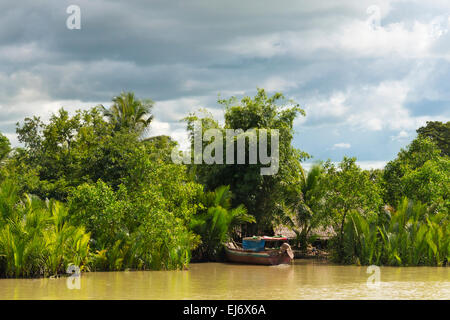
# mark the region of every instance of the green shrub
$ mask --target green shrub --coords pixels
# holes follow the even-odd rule
[[[21,198],[17,193],[17,189],[11,181],[5,181],[0,186],[0,206],[1,210],[0,225],[0,276],[15,277],[47,276],[65,273],[68,266],[72,264],[77,265],[83,270],[88,263],[90,234],[86,233],[83,227],[75,227],[67,222],[68,211],[62,203],[53,200],[43,201],[35,196],[25,195]]]
[[[211,192],[207,192],[201,195],[200,200],[201,208],[196,216],[194,216],[191,223],[191,227],[195,232],[201,236],[202,243],[198,250],[197,254],[203,259],[216,260],[220,253],[224,242],[228,241],[231,237],[237,226],[244,223],[255,223],[255,218],[247,213],[247,211],[243,205],[241,205],[235,208],[231,208],[231,201],[232,195],[229,186],[222,186]]]
[[[395,211],[387,212],[387,219],[370,220],[360,215],[357,211],[353,211],[346,221],[344,235],[344,259],[340,262],[351,263],[360,263],[365,265],[376,264],[400,266],[427,265],[440,266],[450,259],[450,226],[448,213],[445,208],[435,212],[424,204],[403,198]]]

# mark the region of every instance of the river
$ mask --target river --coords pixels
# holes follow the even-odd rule
[[[0,279],[0,299],[231,299],[376,299],[450,299],[450,267],[382,267],[367,274],[367,267],[333,265],[333,264],[310,260],[296,260],[292,265],[265,266],[240,265],[224,263],[203,263],[191,264],[189,271],[138,271],[82,273],[80,277],[69,278],[65,277],[54,279]]]

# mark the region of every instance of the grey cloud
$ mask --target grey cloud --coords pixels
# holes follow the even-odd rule
[[[256,86],[263,86],[274,79],[281,79],[286,96],[294,98],[311,113],[296,127],[300,132],[295,138],[295,144],[318,156],[340,158],[342,150],[324,151],[332,144],[348,140],[352,147],[351,151],[367,160],[381,160],[392,155],[399,142],[389,142],[388,151],[377,155],[370,145],[347,139],[344,135],[335,141],[328,141],[328,130],[348,131],[348,114],[336,115],[312,112],[318,101],[327,101],[336,93],[351,93],[346,102],[351,107],[349,112],[357,112],[359,106],[367,105],[364,94],[367,88],[376,88],[381,82],[403,82],[412,89],[407,94],[405,106],[413,116],[449,116],[444,109],[448,96],[448,72],[450,67],[446,60],[448,33],[438,40],[430,50],[441,58],[406,57],[390,52],[388,48],[377,56],[365,53],[363,48],[357,53],[334,44],[309,48],[323,37],[354,21],[362,22],[367,19],[366,9],[374,1],[301,1],[295,0],[273,1],[249,0],[245,1],[201,0],[188,1],[174,0],[131,1],[81,0],[76,2],[81,8],[82,30],[68,30],[64,24],[68,15],[65,11],[73,0],[51,1],[24,0],[16,3],[0,2],[2,17],[0,21],[0,131],[13,132],[11,124],[33,114],[36,103],[76,100],[83,102],[96,101],[107,101],[123,90],[133,90],[139,96],[156,100],[155,113],[158,120],[170,123],[171,127],[179,129],[178,119],[199,106],[208,107],[217,112],[222,109],[216,103],[218,93],[242,92],[246,95],[254,95]],[[417,20],[425,23],[437,16],[444,16],[450,6],[443,1],[431,6],[416,1],[375,1],[381,8],[383,26],[393,23],[402,23],[409,28]],[[282,35],[279,45],[290,50],[284,35],[295,34],[292,39],[298,51],[276,54],[263,57],[230,50],[230,46],[248,39],[266,39],[274,34]],[[379,147],[399,132],[371,132],[360,129],[358,133],[348,133],[348,137],[359,136]],[[368,51],[377,53],[376,46]],[[364,40],[354,37],[356,42]]]

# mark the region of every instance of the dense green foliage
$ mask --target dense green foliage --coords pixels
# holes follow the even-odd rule
[[[225,108],[225,121],[223,126],[208,113],[193,113],[184,119],[194,147],[194,122],[201,121],[203,133],[212,128],[218,129],[225,138],[227,129],[261,132],[267,128],[269,154],[273,129],[279,130],[279,169],[274,175],[261,175],[261,169],[268,164],[249,164],[249,139],[244,139],[246,164],[174,164],[171,159],[172,150],[178,144],[167,136],[144,138],[153,118],[150,113],[154,104],[149,100],[138,100],[133,93],[124,93],[114,98],[111,107],[100,106],[71,114],[62,108],[45,123],[38,117],[26,118],[16,129],[22,147],[11,149],[8,139],[0,133],[0,276],[11,277],[49,276],[64,273],[71,264],[79,266],[83,270],[117,270],[132,269],[151,270],[187,268],[193,255],[197,260],[220,260],[224,243],[238,239],[244,235],[272,234],[275,226],[284,225],[295,231],[301,248],[306,249],[317,228],[329,228],[335,233],[329,244],[336,262],[344,263],[398,265],[444,265],[448,263],[450,242],[449,217],[450,161],[448,151],[449,123],[431,122],[417,130],[418,136],[381,170],[362,170],[356,163],[356,159],[346,157],[336,166],[329,161],[317,163],[306,174],[300,163],[310,155],[292,147],[294,118],[305,113],[294,101],[285,101],[282,94],[277,93],[270,97],[260,88],[254,98],[246,97],[238,101],[234,98],[219,101]],[[235,150],[242,133],[238,133],[231,139]],[[208,141],[203,141],[203,148],[209,145]],[[234,152],[234,163],[239,155]]]
[[[441,155],[446,156],[450,156],[450,122],[443,123],[438,121],[428,121],[425,127],[422,127],[416,130],[420,137],[429,137],[432,141],[436,143],[437,147],[441,150]]]
[[[450,259],[450,224],[448,212],[434,212],[427,209],[426,205],[404,198],[398,205],[397,210],[386,210],[381,217],[370,217],[366,218],[356,211],[352,211],[345,225],[343,261],[351,263],[355,262],[368,265],[375,264],[406,266],[425,265],[431,265],[440,266]]]
[[[383,176],[384,180],[384,200],[389,204],[394,205],[400,201],[404,195],[411,199],[420,201],[429,205],[434,204],[448,207],[449,183],[449,157],[440,155],[441,151],[433,141],[429,138],[424,138],[419,135],[407,148],[400,151],[396,159],[389,162],[385,167]]]
[[[68,222],[68,210],[63,204],[55,200],[43,201],[35,196],[27,195],[20,197],[17,188],[12,181],[3,181],[0,186],[0,276],[13,277],[47,276],[65,273],[69,265],[77,265],[82,271],[87,266],[89,255],[89,235],[82,226],[78,227],[74,226]]]
[[[140,143],[138,137],[149,124],[152,118],[145,119],[146,113],[151,110],[151,106],[148,102],[135,99],[133,93],[123,93],[118,97],[114,98],[112,107],[107,110],[104,106],[84,111],[78,111],[71,117],[67,111],[61,108],[57,114],[52,115],[48,123],[43,123],[38,117],[26,118],[22,125],[18,124],[17,129],[18,138],[24,145],[24,149],[19,149],[8,170],[20,183],[21,191],[36,194],[43,198],[47,197],[65,201],[70,192],[79,185],[86,183],[93,183],[101,179],[116,188],[127,175],[128,169],[126,156],[133,153],[136,145]]]
[[[359,206],[350,206],[349,216],[343,221],[339,245],[335,247],[336,261],[350,263],[396,265],[439,265],[447,264],[450,257],[449,191],[450,187],[450,159],[437,146],[432,137],[423,135],[430,127],[429,122],[426,128],[418,128],[419,136],[406,148],[401,150],[396,158],[388,163],[381,175],[374,175],[374,181],[373,186],[382,186],[377,192],[384,197],[386,205],[368,216]],[[355,185],[353,191],[358,192],[359,187]],[[366,193],[360,197],[365,197],[370,193]],[[448,131],[440,134],[448,135]]]
[[[275,129],[279,130],[279,168],[277,173],[273,175],[261,175],[260,168],[266,166],[259,161],[255,164],[249,164],[248,141],[246,141],[246,147],[245,164],[237,164],[237,151],[234,155],[235,159],[234,164],[195,164],[192,168],[199,182],[205,185],[208,190],[213,190],[221,185],[229,185],[235,196],[233,200],[234,205],[244,204],[250,214],[256,218],[257,224],[249,225],[246,233],[251,234],[272,232],[274,226],[284,220],[287,213],[283,205],[290,185],[297,185],[302,181],[303,173],[300,161],[309,156],[305,153],[292,147],[293,131],[293,122],[298,114],[305,115],[304,111],[294,101],[284,101],[283,94],[277,93],[269,98],[263,89],[259,89],[255,97],[244,97],[240,102],[233,98],[218,101],[225,107],[225,126],[220,126],[217,120],[207,113],[202,116],[192,114],[186,118],[188,130],[194,144],[194,121],[201,121],[203,132],[213,127],[222,131],[225,138],[225,129],[241,129],[245,132],[250,129],[258,129],[268,129],[268,150],[270,150],[270,132]],[[234,149],[237,149],[237,137],[234,137]],[[224,143],[224,156],[226,153],[226,147]],[[205,147],[208,142],[203,142]]]
[[[200,200],[200,207],[196,216],[192,219],[191,226],[193,231],[200,235],[203,243],[198,250],[199,255],[210,260],[215,259],[220,255],[223,243],[230,241],[233,237],[233,233],[237,232],[236,228],[245,223],[255,223],[254,217],[248,214],[244,206],[240,205],[233,209],[231,206],[231,201],[232,195],[229,186],[222,186],[211,192],[207,192],[201,195]]]
[[[142,110],[131,115],[132,121],[124,120],[128,114],[123,117],[124,128],[116,124],[116,118],[107,122],[99,108],[93,108],[86,111],[78,111],[72,116],[62,109],[50,118],[49,123],[44,123],[38,118],[26,118],[23,125],[18,125],[17,132],[20,140],[24,145],[23,149],[19,148],[5,166],[4,171],[7,178],[15,181],[20,193],[27,192],[38,195],[43,198],[69,199],[69,213],[68,218],[72,224],[88,230],[94,235],[91,241],[91,258],[89,262],[94,269],[107,270],[111,269],[118,270],[126,267],[147,268],[182,268],[189,262],[190,249],[199,241],[187,230],[186,223],[173,215],[166,206],[155,207],[155,212],[149,210],[157,200],[142,202],[139,214],[134,206],[137,193],[144,198],[144,192],[140,190],[134,180],[139,180],[138,174],[146,174],[150,178],[149,172],[137,172],[136,162],[143,163],[159,160],[159,154],[151,154],[155,150],[139,142],[138,135],[144,126],[142,122],[144,115]],[[153,216],[160,217],[159,239],[148,241],[152,234],[144,230]],[[173,182],[179,190],[183,186],[178,179],[160,175],[164,182]],[[186,198],[181,191],[165,190],[174,197]],[[179,171],[184,169],[172,166],[165,171],[169,175],[173,169],[175,175],[180,175]],[[142,103],[127,99],[127,103],[142,109]],[[129,197],[125,181],[135,197]],[[182,238],[180,234],[186,235],[186,244],[181,245]],[[176,231],[182,229],[179,233],[167,234],[168,229]],[[129,128],[134,123],[139,129]],[[122,96],[134,98],[132,95],[124,94]],[[115,99],[114,106],[118,105],[119,100]],[[150,250],[149,245],[158,246]],[[133,227],[134,234],[129,233]],[[14,275],[21,276],[17,271]],[[159,250],[165,246],[165,250]]]
[[[380,191],[377,184],[371,178],[370,172],[363,170],[355,164],[356,158],[345,158],[337,167],[329,162],[325,163],[324,167],[326,172],[319,183],[323,197],[323,201],[321,201],[317,210],[318,214],[324,216],[329,222],[337,233],[336,246],[337,250],[338,260],[342,260],[343,248],[344,226],[347,217],[351,210],[357,210],[362,216],[372,216],[376,214],[381,205]]]
[[[297,236],[297,245],[299,245],[302,250],[305,250],[308,242],[308,239],[313,228],[315,228],[321,225],[326,217],[319,209],[325,199],[320,188],[321,186],[320,182],[324,177],[324,169],[321,163],[313,165],[307,174],[303,174],[300,184],[293,184],[287,187],[287,191],[285,198],[285,204],[287,208],[292,214],[292,216],[288,216],[286,223],[288,225],[293,229]]]
[[[4,160],[11,150],[11,146],[9,141],[7,137],[0,133],[0,161]]]
[[[141,145],[130,157],[129,162],[130,169],[126,178],[116,191],[101,180],[94,185],[88,184],[81,185],[74,191],[69,199],[72,221],[78,225],[85,225],[87,230],[91,232],[95,241],[93,246],[98,253],[103,256],[105,261],[98,260],[98,268],[120,270],[125,268],[144,269],[163,269],[186,268],[190,259],[190,252],[199,244],[199,239],[188,228],[191,218],[197,212],[196,200],[202,189],[200,185],[187,179],[185,167],[149,159],[145,146]]]
[[[111,125],[104,120],[102,115],[97,108],[86,111],[78,111],[72,118],[66,111],[62,109],[51,117],[48,123],[44,123],[38,118],[26,118],[23,125],[18,124],[17,131],[19,139],[24,145],[24,149],[19,149],[9,166],[13,167],[9,171],[12,177],[20,182],[21,191],[36,194],[43,198],[54,198],[60,200],[65,200],[70,191],[75,187],[85,182],[93,182],[107,171],[108,180],[112,180],[117,177],[109,173],[117,172],[114,166],[118,160],[121,152],[126,151],[127,146],[123,144],[125,139],[122,134],[112,135]],[[127,136],[129,143],[137,140]]]
[[[14,150],[8,161],[1,164],[1,180],[13,181],[17,200],[24,194],[24,199],[33,199],[34,203],[38,203],[38,197],[68,202],[64,205],[54,200],[49,201],[61,207],[67,226],[64,230],[46,228],[51,232],[63,232],[71,240],[70,230],[85,230],[89,234],[84,261],[71,260],[66,256],[59,256],[44,247],[35,246],[45,235],[28,229],[22,233],[34,236],[24,240],[24,235],[18,235],[26,249],[28,241],[31,247],[25,251],[27,263],[19,269],[11,266],[16,256],[9,241],[2,248],[6,250],[2,261],[5,265],[3,274],[9,276],[31,276],[64,273],[68,263],[83,265],[92,270],[158,269],[181,269],[187,267],[191,259],[192,251],[200,245],[198,253],[206,249],[208,259],[213,259],[222,244],[221,240],[215,242],[216,251],[211,251],[212,241],[208,233],[201,233],[201,226],[208,224],[206,214],[223,209],[232,218],[225,226],[224,233],[228,234],[238,222],[253,221],[246,214],[243,205],[233,209],[230,200],[231,192],[223,193],[224,198],[220,203],[208,202],[209,195],[204,194],[203,186],[192,179],[185,166],[173,164],[170,159],[171,149],[177,144],[168,137],[162,136],[141,140],[140,137],[151,122],[151,102],[136,100],[132,93],[124,93],[114,99],[112,108],[97,107],[84,111],[77,111],[73,116],[61,108],[46,124],[38,118],[26,118],[23,124],[16,125],[19,140],[24,146]],[[41,261],[42,256],[32,261],[28,255],[43,254],[48,251],[59,259],[59,264],[48,266]],[[7,233],[12,223],[10,218],[5,218],[0,225]],[[20,213],[24,228],[30,228],[26,213]],[[46,220],[45,211],[40,210],[39,217]],[[52,214],[53,207],[49,207],[47,216]],[[194,227],[204,238],[192,231]],[[37,195],[28,197],[27,193]],[[19,218],[19,211],[14,211]]]

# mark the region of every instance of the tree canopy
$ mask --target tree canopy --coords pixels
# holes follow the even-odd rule
[[[247,161],[243,164],[237,164],[237,153],[234,154],[234,164],[195,164],[191,166],[199,182],[205,185],[208,190],[213,190],[222,184],[229,185],[234,195],[233,204],[244,204],[250,214],[256,218],[257,224],[249,226],[248,233],[267,232],[271,233],[273,225],[280,221],[286,213],[283,204],[288,185],[300,184],[302,177],[303,170],[300,163],[303,159],[308,158],[308,154],[296,149],[292,145],[294,119],[299,115],[305,115],[304,110],[296,103],[292,101],[286,101],[281,93],[277,93],[269,97],[263,89],[259,89],[255,97],[244,97],[239,101],[233,97],[229,99],[221,99],[217,102],[225,107],[225,122],[223,126],[209,114],[192,114],[186,118],[188,130],[190,134],[193,148],[194,148],[194,121],[201,121],[203,132],[212,128],[222,130],[224,138],[226,129],[241,130],[245,133],[249,129],[259,130],[263,129],[274,130],[279,130],[279,165],[278,172],[273,175],[261,175],[260,169],[265,166],[261,163],[251,164]],[[249,159],[249,143],[246,139],[246,150],[245,159]],[[237,145],[237,137],[234,137],[233,144]],[[226,155],[226,150],[222,153]],[[270,151],[270,142],[268,147]]]
[[[420,137],[427,137],[436,143],[437,147],[441,150],[441,156],[450,156],[450,122],[443,123],[438,121],[427,121],[427,125],[416,130]]]
[[[442,205],[448,201],[449,177],[449,173],[448,166],[449,160],[448,156],[441,156],[441,151],[432,139],[419,134],[407,147],[399,152],[397,158],[389,162],[386,166],[383,173],[384,185],[384,198],[386,202],[394,206],[405,196],[411,199],[419,200],[430,205],[433,203]]]
[[[9,141],[8,138],[1,133],[0,134],[0,161],[2,161],[8,155],[11,150],[11,146]]]

